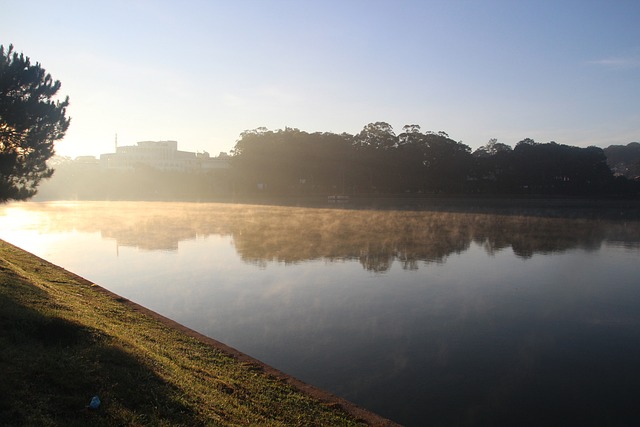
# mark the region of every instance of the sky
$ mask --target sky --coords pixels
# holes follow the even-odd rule
[[[423,131],[443,131],[475,150],[493,138],[512,146],[524,138],[577,146],[625,144],[640,140],[640,0],[384,0],[229,0],[225,1],[77,0],[0,0],[3,20],[0,30],[0,44],[13,47],[44,67],[62,86],[59,94],[70,97],[71,125],[65,137],[55,144],[57,154],[72,157],[115,152],[115,140],[121,146],[147,140],[177,140],[179,150],[211,153],[230,152],[243,131],[263,127],[274,130],[290,127],[309,132],[357,133],[368,123],[382,121],[391,124],[398,135],[406,124],[419,124]]]

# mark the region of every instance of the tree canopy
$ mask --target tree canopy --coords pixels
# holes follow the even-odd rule
[[[25,199],[29,198],[36,194],[38,185],[42,179],[50,177],[54,171],[45,163],[54,153],[54,142],[63,137],[71,120],[66,117],[66,109],[69,103],[68,96],[62,101],[55,99],[61,86],[60,82],[52,78],[39,63],[32,64],[29,58],[20,53],[15,52],[11,44],[7,49],[0,44],[0,202]]]
[[[236,191],[243,193],[259,193],[276,195],[345,194],[498,194],[599,195],[635,191],[632,187],[624,188],[614,178],[603,149],[595,147],[582,148],[554,143],[539,143],[528,137],[516,144],[515,149],[494,139],[472,153],[468,146],[449,137],[446,132],[422,131],[418,124],[405,125],[398,136],[387,122],[374,122],[367,125],[357,134],[308,133],[292,127],[274,131],[263,128],[243,132],[234,149],[232,161]]]
[[[614,173],[633,179],[640,176],[640,142],[632,142],[624,146],[622,145],[612,145],[604,149],[606,155],[608,164]]]

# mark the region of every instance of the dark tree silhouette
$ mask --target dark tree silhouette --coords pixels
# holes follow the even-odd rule
[[[612,145],[604,149],[608,164],[614,173],[632,179],[634,179],[640,175],[640,142],[632,142],[626,145]]]
[[[384,122],[369,123],[359,134],[308,133],[294,128],[272,131],[262,128],[243,133],[237,142],[232,160],[235,188],[240,193],[258,193],[275,196],[345,194],[362,196],[373,195],[450,194],[560,195],[578,196],[638,193],[636,182],[622,178],[614,179],[603,150],[596,147],[581,148],[559,144],[555,142],[539,143],[530,138],[523,139],[513,148],[494,139],[472,153],[468,146],[451,138],[444,132],[421,132],[419,125],[411,124],[403,127],[403,132],[396,136],[391,126]]]
[[[361,147],[370,147],[376,149],[388,150],[397,146],[398,141],[391,125],[385,122],[376,122],[374,123],[370,123],[365,126],[361,132],[354,136],[354,141],[355,145]]]
[[[60,81],[54,81],[38,63],[32,65],[29,58],[14,51],[11,44],[7,50],[0,44],[0,202],[27,199],[36,194],[37,187],[41,180],[50,177],[54,171],[45,163],[54,153],[54,142],[63,137],[71,121],[66,116],[66,109],[68,105],[68,97],[62,102],[53,99],[61,87]]]
[[[541,143],[528,138],[517,143],[515,149],[491,139],[488,144],[476,150],[473,154],[475,163],[474,172],[476,192],[490,193],[576,195],[602,194],[612,191],[613,177],[603,150],[596,147],[579,148],[555,143],[557,142]]]
[[[394,152],[398,145],[398,138],[395,134],[391,125],[385,122],[368,123],[362,131],[353,137],[353,146],[355,150],[354,162],[353,166],[359,178],[356,182],[357,188],[362,192],[369,193],[388,192],[392,190],[397,180],[397,167]]]

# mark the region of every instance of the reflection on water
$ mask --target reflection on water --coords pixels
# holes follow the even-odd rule
[[[115,239],[118,245],[150,250],[177,251],[179,242],[210,235],[231,236],[237,251],[244,261],[260,264],[270,261],[293,263],[310,260],[358,259],[365,268],[372,271],[387,271],[395,260],[406,269],[418,269],[418,262],[442,262],[449,255],[467,250],[472,242],[481,245],[490,255],[509,247],[519,257],[528,258],[537,253],[552,253],[578,248],[596,251],[605,241],[637,248],[640,240],[640,229],[637,222],[623,223],[589,220],[415,211],[368,211],[215,204],[103,202],[67,203],[19,203],[22,212],[31,212],[31,224],[43,232],[56,233],[72,231],[99,232],[105,238]]]
[[[640,223],[632,223],[425,212],[360,211],[177,203],[85,203],[19,204],[0,209],[0,236],[35,252],[44,240],[49,246],[40,254],[156,311],[231,345],[278,368],[407,425],[634,425],[639,418],[636,399],[640,389],[640,290],[636,266],[640,252]]]

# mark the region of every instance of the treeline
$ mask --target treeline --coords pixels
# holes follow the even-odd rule
[[[633,178],[640,174],[639,143],[632,143],[627,146],[611,146],[604,150],[596,147],[581,148],[549,142],[541,144],[527,137],[512,147],[494,139],[474,151],[461,142],[455,141],[444,132],[421,131],[419,125],[406,125],[397,136],[389,123],[377,122],[368,124],[356,135],[325,132],[310,133],[292,128],[273,131],[263,128],[243,132],[233,149],[229,168],[199,173],[156,170],[142,163],[127,171],[103,169],[99,164],[86,164],[68,160],[51,165],[56,171],[52,178],[41,183],[37,197],[41,200],[251,200],[256,197],[317,197],[326,200],[327,195],[371,196],[392,195],[416,196],[427,195],[603,196],[640,194],[640,180]]]
[[[640,143],[636,142],[632,142],[626,145],[612,145],[604,149],[605,154],[607,158],[607,162],[615,174],[626,176],[627,178],[636,179],[640,176]]]
[[[292,128],[273,131],[263,128],[243,132],[233,149],[232,164],[234,190],[239,193],[260,193],[276,195],[359,194],[502,194],[578,195],[637,194],[640,188],[639,183],[621,176],[616,177],[608,165],[605,151],[596,147],[581,148],[554,143],[539,143],[527,137],[512,147],[494,140],[472,152],[468,146],[451,138],[444,132],[422,132],[419,125],[406,125],[398,136],[387,122],[368,123],[357,135],[328,133],[309,133]]]

